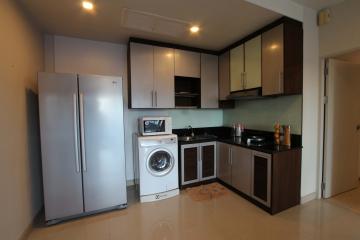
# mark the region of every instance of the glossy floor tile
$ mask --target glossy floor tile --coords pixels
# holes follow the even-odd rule
[[[258,208],[232,192],[220,197],[206,201],[194,201],[183,191],[179,196],[169,199],[151,203],[133,203],[126,209],[84,218],[49,227],[37,227],[30,235],[29,240],[116,240],[124,239],[129,240],[135,239],[140,240],[169,240],[173,239],[200,240],[220,240],[224,239],[235,240],[266,239],[270,240],[293,239],[318,239],[331,240],[360,239],[360,215],[327,200],[316,200],[288,210],[279,214],[272,216]]]
[[[343,207],[348,208],[351,210],[360,214],[360,187],[359,187],[355,189],[354,190],[343,193],[336,196],[328,200],[330,201],[330,202],[341,205]]]

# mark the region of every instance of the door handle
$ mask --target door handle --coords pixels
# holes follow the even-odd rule
[[[278,77],[279,85],[279,92],[282,93],[283,91],[283,73],[281,70],[279,73],[279,79]]]
[[[73,95],[73,116],[74,114],[73,123],[74,131],[75,149],[75,154],[76,168],[76,172],[80,172],[79,154],[78,143],[78,135],[77,118],[77,95],[75,92]]]
[[[151,104],[153,108],[154,106],[154,92],[152,89],[151,94],[151,100],[152,104]]]
[[[82,160],[82,164],[83,172],[85,172],[87,171],[86,160],[85,140],[84,125],[84,98],[82,93],[80,93],[80,120],[81,134],[80,132],[81,138],[81,146]]]

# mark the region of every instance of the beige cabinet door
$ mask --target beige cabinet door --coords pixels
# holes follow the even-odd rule
[[[217,177],[224,182],[230,185],[231,185],[231,158],[230,160],[231,152],[231,146],[227,144],[219,142],[217,144],[217,153],[218,151],[216,162],[217,160]]]
[[[240,46],[230,50],[230,90],[231,92],[236,91],[243,90],[243,83],[244,63],[244,45],[240,45]]]
[[[142,44],[136,43],[130,43],[130,60],[131,82],[131,108],[152,108],[154,103],[154,90],[153,92],[154,85],[154,81],[153,77],[154,73],[153,50],[153,46],[149,45]]]
[[[175,76],[191,77],[200,78],[200,53],[183,50],[175,49]]]
[[[249,89],[261,87],[261,35],[259,36],[254,38],[250,40],[245,43],[245,63],[244,84],[244,89]]]
[[[232,176],[232,186],[236,188],[238,190],[250,196],[251,194],[252,171],[252,151],[248,149],[240,147],[234,146],[232,146],[231,158],[232,166],[231,174]]]
[[[218,56],[216,55],[205,54],[201,54],[201,108],[218,108],[219,104],[218,103],[219,99],[218,94],[219,94],[218,81]]]
[[[154,46],[154,106],[156,108],[175,108],[175,100],[174,77],[174,49]]]
[[[283,33],[284,31],[283,24],[282,24],[262,34],[262,96],[270,95],[274,95],[283,93],[283,88],[284,54],[284,40]]]
[[[219,100],[227,100],[227,97],[230,93],[230,52],[228,51],[219,56]]]

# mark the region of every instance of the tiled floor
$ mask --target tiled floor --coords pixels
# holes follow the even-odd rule
[[[343,193],[334,197],[328,200],[343,207],[348,208],[351,210],[360,214],[360,187],[359,187],[355,189],[354,190]]]
[[[168,240],[174,239],[195,240],[220,240],[225,239],[230,240],[271,239],[278,240],[285,239],[289,240],[294,239],[320,239],[333,240],[360,239],[360,215],[346,208],[327,200],[316,200],[291,209],[274,216],[270,215],[256,207],[239,196],[229,191],[229,193],[216,199],[198,202],[194,201],[183,191],[180,196],[158,202],[141,204],[137,202],[133,203],[125,210],[116,211],[69,222],[50,227],[38,227],[30,235],[29,240],[91,240],[119,240],[123,239],[130,240],[134,239],[139,240],[145,239]]]

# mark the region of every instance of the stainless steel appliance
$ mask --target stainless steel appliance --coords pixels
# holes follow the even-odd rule
[[[163,135],[172,134],[172,121],[171,117],[141,117],[143,118],[139,118],[139,130],[140,134],[144,136],[151,135]]]
[[[122,78],[116,77],[69,74],[39,73],[39,100],[42,158],[42,163],[45,207],[45,216],[48,224],[56,223],[61,220],[94,213],[101,211],[126,207],[127,203],[125,168],[122,85]]]

